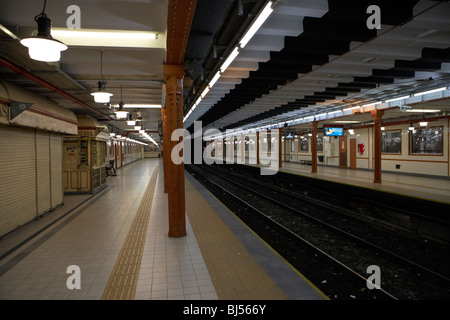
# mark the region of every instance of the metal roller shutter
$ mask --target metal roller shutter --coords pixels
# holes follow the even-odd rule
[[[0,236],[13,230],[19,226],[24,224],[32,220],[36,217],[36,196],[35,135],[34,130],[20,129],[0,126],[0,221]]]
[[[37,177],[36,181],[37,185],[37,201],[38,207],[37,214],[41,215],[51,210],[51,191],[50,182],[51,184],[50,175],[50,156],[49,149],[50,139],[49,132],[36,131],[36,163]]]
[[[63,153],[62,155],[63,144],[62,135],[52,133],[50,136],[50,144],[51,166],[51,200],[52,208],[55,208],[63,203],[63,170],[62,163]]]

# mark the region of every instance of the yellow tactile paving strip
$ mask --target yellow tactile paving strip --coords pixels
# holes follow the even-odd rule
[[[186,209],[188,217],[201,251],[215,288],[219,299],[226,300],[284,300],[288,298],[285,295],[261,267],[253,258],[242,244],[203,198],[195,189],[190,182],[185,180],[186,198]]]
[[[150,180],[148,184],[135,217],[132,223],[126,238],[102,296],[101,300],[134,300],[142,258],[143,252],[153,199],[158,173],[158,167],[155,167]]]

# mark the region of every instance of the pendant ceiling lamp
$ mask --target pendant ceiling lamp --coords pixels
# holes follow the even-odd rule
[[[428,123],[425,119],[425,117],[423,116],[421,121],[419,123],[420,126],[423,127],[427,127]]]
[[[122,100],[122,86],[121,88],[121,100],[119,104],[119,109],[115,111],[116,118],[119,119],[126,119],[128,115],[128,111],[125,111],[123,107],[124,105],[123,101]]]
[[[113,94],[106,91],[106,81],[104,80],[100,80],[102,81],[98,81],[98,90],[94,92],[91,93],[92,97],[93,95],[94,97],[95,102],[100,103],[109,103],[110,101],[110,97],[114,95]]]
[[[101,52],[101,62],[100,71],[102,79],[103,80],[98,81],[98,90],[90,94],[95,97],[94,98],[95,102],[100,103],[109,103],[110,101],[110,97],[114,95],[113,94],[106,91],[106,85],[107,81],[104,79],[102,70],[103,58],[103,49]]]
[[[123,102],[120,102],[119,105],[119,109],[115,111],[116,118],[119,119],[126,119],[128,114],[128,111],[125,111],[123,108]]]
[[[28,47],[29,55],[33,60],[41,61],[46,62],[55,62],[59,61],[61,56],[61,52],[69,48],[63,43],[55,39],[51,35],[51,20],[47,16],[44,11],[46,6],[46,0],[45,0],[43,9],[41,13],[37,15],[34,19],[38,25],[38,31],[37,35],[25,38],[20,41],[22,45]]]

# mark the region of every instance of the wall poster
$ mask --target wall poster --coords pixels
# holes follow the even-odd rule
[[[382,153],[395,154],[401,154],[401,130],[396,130],[394,131],[388,131],[382,132]]]
[[[410,132],[410,154],[426,154],[439,155],[443,154],[443,127],[434,127],[430,128],[417,129]]]

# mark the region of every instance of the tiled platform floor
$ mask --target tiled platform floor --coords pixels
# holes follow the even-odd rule
[[[81,207],[0,261],[0,299],[101,299],[104,290],[149,180],[152,172],[160,162],[152,159],[145,159],[129,165],[119,171],[117,177],[107,177],[108,188],[91,198]],[[167,238],[167,200],[162,190],[162,179],[158,179],[153,204],[147,236],[135,299],[218,299],[195,239],[188,222],[188,236],[179,239]],[[81,290],[68,290],[66,283],[69,276],[66,269],[71,265],[78,265],[81,271]],[[20,242],[23,237],[20,230],[0,242],[0,248],[3,252],[14,243]],[[26,229],[32,229],[32,224]]]

